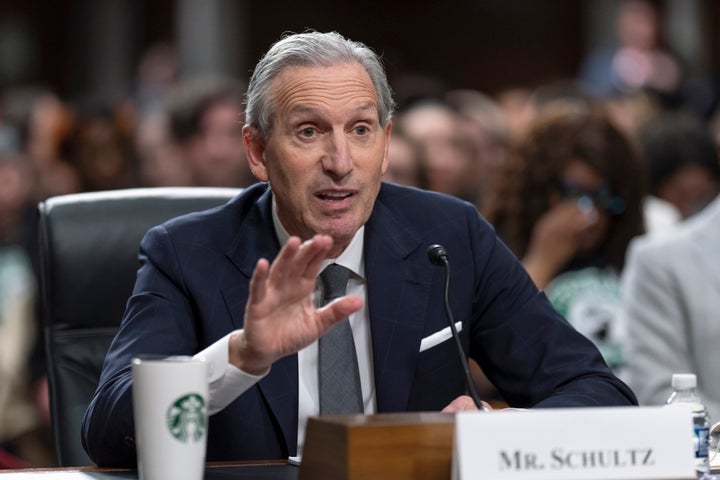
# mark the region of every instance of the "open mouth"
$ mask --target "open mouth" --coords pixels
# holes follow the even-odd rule
[[[348,192],[323,192],[315,195],[320,199],[327,201],[341,201],[346,199],[353,195],[352,193]]]

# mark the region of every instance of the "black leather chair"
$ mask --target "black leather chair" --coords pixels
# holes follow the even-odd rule
[[[236,189],[189,187],[163,187],[74,194],[50,198],[39,205],[40,268],[42,311],[45,328],[51,415],[57,460],[60,466],[94,465],[81,446],[80,433],[82,418],[97,384],[105,354],[121,320],[127,298],[131,293],[139,263],[137,257],[139,242],[148,229],[168,219],[188,212],[206,209],[225,203],[241,190]]]

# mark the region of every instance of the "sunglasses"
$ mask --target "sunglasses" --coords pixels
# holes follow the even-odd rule
[[[621,196],[614,195],[608,183],[604,182],[596,189],[589,189],[570,181],[561,180],[558,184],[558,190],[562,198],[568,200],[576,200],[582,211],[589,211],[593,208],[603,211],[616,216],[622,214],[626,208],[626,202]]]

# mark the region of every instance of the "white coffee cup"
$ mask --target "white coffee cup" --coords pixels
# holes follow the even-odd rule
[[[203,480],[207,438],[208,367],[205,361],[183,356],[167,357],[163,358],[146,356],[132,359],[133,398],[137,456],[140,480]]]

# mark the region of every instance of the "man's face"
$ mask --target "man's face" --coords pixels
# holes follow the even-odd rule
[[[265,143],[247,126],[245,130],[245,139],[251,164],[258,179],[269,182],[276,200],[279,218],[289,233],[307,239],[318,233],[331,235],[336,243],[329,257],[339,255],[362,225],[368,220],[380,187],[381,177],[387,167],[387,147],[391,127],[381,125],[378,119],[376,92],[368,75],[362,66],[354,62],[327,67],[288,67],[275,78],[269,92],[274,114],[272,132]]]

